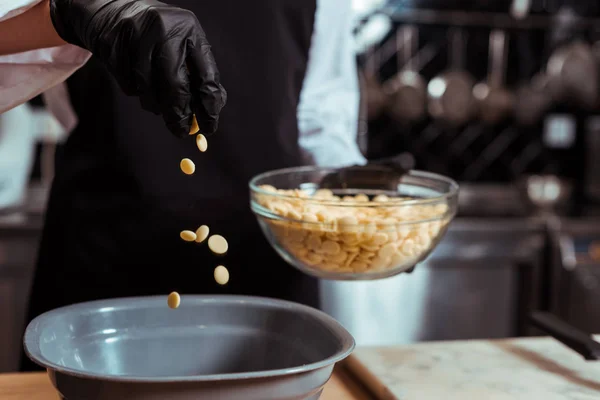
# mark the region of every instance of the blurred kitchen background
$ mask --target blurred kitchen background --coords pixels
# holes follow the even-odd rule
[[[529,324],[528,316],[532,310],[549,310],[584,331],[600,333],[600,3],[592,0],[354,0],[356,15],[356,49],[361,81],[362,103],[359,141],[364,152],[371,160],[395,155],[409,168],[432,171],[452,177],[461,184],[459,215],[435,252],[411,274],[373,282],[321,282],[322,308],[343,323],[357,339],[358,345],[388,345],[434,340],[514,337],[538,334]],[[0,116],[0,373],[17,370],[26,303],[42,225],[47,192],[65,135],[40,98]]]

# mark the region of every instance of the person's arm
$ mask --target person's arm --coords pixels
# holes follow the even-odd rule
[[[51,20],[48,0],[0,0],[0,114],[28,101],[65,80],[91,57],[89,52],[76,46],[64,44],[54,29]],[[49,46],[55,46],[28,51],[24,50]]]
[[[299,127],[299,144],[304,154],[306,163],[329,167],[342,167],[350,165],[364,165],[366,160],[359,148],[357,141],[360,96],[359,83],[352,32],[352,2],[348,0],[317,0],[317,10],[308,67],[304,81],[297,114]]]
[[[53,47],[66,44],[58,35],[53,26],[50,16],[49,0],[43,0],[16,16],[4,20],[0,20],[0,55],[4,55],[24,52],[32,50]]]
[[[227,94],[220,82],[220,75],[205,34],[196,16],[190,11],[155,0],[0,0],[0,47],[0,113],[31,98],[64,80],[85,62],[91,53],[100,60],[116,79],[125,94],[139,97],[142,108],[162,116],[169,130],[177,136],[188,138],[194,114],[203,134],[210,134],[217,130],[220,111],[226,103]],[[46,46],[55,46],[48,49],[19,52]]]

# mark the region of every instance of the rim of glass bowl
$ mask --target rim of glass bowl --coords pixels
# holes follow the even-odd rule
[[[261,189],[256,182],[273,176],[293,172],[299,173],[306,172],[316,172],[329,173],[337,170],[334,168],[328,168],[307,166],[309,167],[295,167],[275,170],[260,174],[254,177],[249,184],[251,191],[262,196],[270,196],[271,198],[300,200],[307,203],[321,205],[333,205],[337,207],[397,207],[421,205],[427,205],[432,203],[436,203],[456,197],[458,193],[459,187],[454,180],[438,174],[415,170],[407,172],[417,178],[421,177],[427,179],[440,181],[446,184],[450,187],[449,191],[434,197],[404,200],[400,202],[386,202],[376,203],[372,202],[364,203],[347,203],[336,201],[322,199],[306,198],[300,198],[292,195],[282,194]],[[329,223],[321,222],[311,222],[300,219],[295,219],[282,216],[262,206],[253,198],[251,201],[251,207],[254,212],[262,217],[279,221],[314,226],[327,226]],[[404,221],[400,221],[388,224],[378,224],[382,226],[416,225],[420,224],[448,219],[452,219],[456,214],[456,205],[452,206],[448,204],[448,208],[446,212],[438,216],[431,218]],[[349,227],[356,226],[363,227],[369,225],[366,223],[360,223],[345,226]]]
[[[340,169],[335,168],[331,168],[308,166],[302,167],[294,167],[274,170],[259,174],[250,180],[249,185],[251,191],[260,195],[271,196],[274,198],[285,199],[301,200],[306,203],[322,205],[335,205],[339,207],[357,207],[357,203],[346,202],[346,203],[332,200],[309,198],[301,198],[291,195],[283,194],[262,189],[257,183],[258,181],[278,175],[282,175],[288,173],[319,172],[326,174],[335,172]],[[414,178],[421,178],[444,183],[449,186],[449,191],[434,197],[409,199],[398,202],[393,201],[389,202],[369,202],[364,204],[360,203],[359,207],[396,207],[413,205],[426,205],[431,203],[435,203],[452,198],[457,196],[459,189],[459,185],[452,179],[439,174],[417,170],[411,170],[406,173]]]

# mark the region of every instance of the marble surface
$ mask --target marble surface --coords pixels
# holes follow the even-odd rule
[[[510,400],[518,399],[551,400],[585,400],[600,399],[600,361],[585,361],[582,357],[551,338],[521,338],[508,340],[432,342],[399,347],[379,348],[358,348],[347,365],[383,400]]]

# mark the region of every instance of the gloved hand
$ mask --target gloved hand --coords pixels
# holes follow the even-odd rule
[[[204,32],[195,15],[190,11],[152,0],[50,0],[51,19],[60,37],[67,42],[89,50],[104,63],[117,80],[122,90],[128,95],[138,95],[143,108],[163,117],[169,130],[178,136],[183,137],[189,134],[194,112],[201,132],[207,134],[212,133],[217,129],[219,114],[226,101],[227,95],[220,83],[219,73]]]

